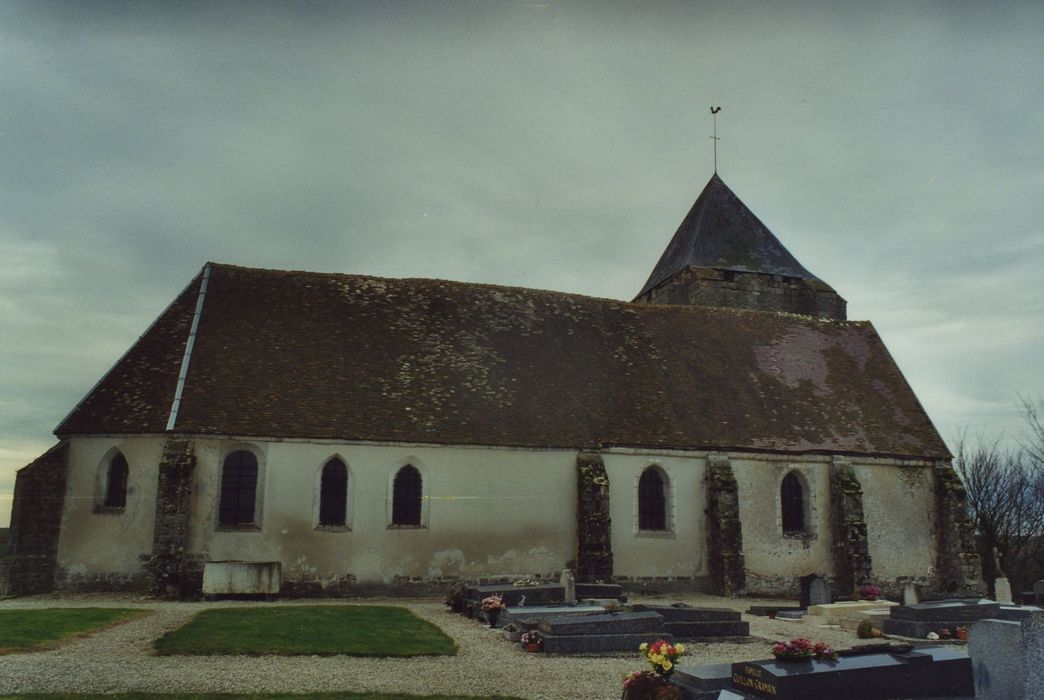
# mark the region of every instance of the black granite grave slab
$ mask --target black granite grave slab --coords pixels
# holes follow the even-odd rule
[[[771,606],[753,605],[755,606],[750,606],[746,612],[751,615],[758,616],[768,616],[770,612],[793,611],[803,611],[803,608],[790,606]]]
[[[630,606],[633,612],[652,611],[662,615],[668,622],[741,621],[741,614],[737,611],[725,608],[711,608],[680,606],[664,606],[637,604]]]
[[[612,652],[634,652],[637,656],[639,647],[643,643],[651,644],[658,640],[674,641],[670,635],[661,632],[651,633],[615,634],[564,635],[542,634],[543,648],[544,653],[555,654]]]
[[[732,673],[730,663],[693,666],[676,666],[670,678],[672,682],[681,687],[699,694],[731,688],[731,681]]]
[[[842,698],[856,700],[899,698],[933,698],[974,696],[974,688],[970,658],[965,654],[943,647],[927,647],[904,653],[877,652],[842,656],[838,660],[760,661],[732,663],[732,685],[737,691],[777,700],[791,700],[810,698]]]
[[[524,597],[526,604],[537,604],[562,603],[564,599],[564,587],[559,584],[541,584],[530,586],[514,586],[510,584],[493,584],[468,587],[465,592],[466,599],[479,601],[495,594],[501,596],[505,605],[513,606],[519,604]]]
[[[906,606],[897,606],[890,608],[890,618],[894,619],[920,621],[971,622],[981,619],[995,618],[1000,610],[1000,604],[986,599],[952,599],[948,600],[929,601]]]
[[[891,607],[888,619],[884,619],[882,625],[884,633],[915,638],[924,638],[930,633],[945,629],[953,630],[958,626],[966,626],[980,619],[1001,618],[1001,606],[997,603],[984,599],[953,599],[951,600],[931,601],[905,606]]]
[[[718,637],[742,637],[749,636],[749,623],[742,621],[714,621],[692,622],[668,622],[663,623],[664,629],[678,639],[689,640],[699,640]]]
[[[663,630],[664,618],[656,612],[647,611],[634,613],[615,613],[550,617],[540,620],[538,627],[542,633],[562,636],[657,633]]]
[[[1015,606],[1001,605],[1000,610],[996,619],[1011,621],[1020,621],[1032,617],[1035,612],[1040,612],[1042,609],[1036,606]]]
[[[614,598],[623,602],[627,602],[627,596],[619,584],[595,583],[576,583],[576,596],[578,599],[583,598]]]
[[[564,604],[565,588],[561,584],[553,583],[519,586],[508,583],[501,584],[486,584],[468,587],[463,595],[467,599],[480,601],[484,598],[495,594],[501,596],[506,606],[517,606],[524,601],[524,605]],[[618,584],[576,584],[576,598],[613,598],[624,602],[628,599]]]
[[[508,622],[532,620],[534,625],[541,619],[552,617],[602,614],[606,611],[603,607],[582,605],[573,606],[563,605],[553,606],[533,606],[505,608],[500,615]]]

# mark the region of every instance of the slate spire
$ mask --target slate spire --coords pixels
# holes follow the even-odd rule
[[[635,301],[655,303],[685,303],[699,305],[715,305],[786,311],[836,317],[843,314],[844,301],[827,285],[803,267],[785,247],[724,182],[718,174],[714,173],[677,230]],[[791,295],[795,305],[769,301],[768,287],[776,284],[775,275],[786,279],[782,284],[793,289],[798,296]],[[698,275],[700,290],[687,295],[683,302],[676,292],[658,288],[671,284],[692,286],[691,275]],[[822,297],[831,295],[842,305],[840,314],[822,310],[823,302],[832,307],[837,304]],[[718,292],[708,293],[707,287],[718,287]],[[821,298],[810,306],[808,302],[817,297]],[[733,291],[737,284],[746,290]],[[797,296],[804,297],[805,301],[798,303]]]

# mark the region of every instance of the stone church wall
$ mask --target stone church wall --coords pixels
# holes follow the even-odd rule
[[[621,582],[637,584],[654,583],[657,587],[667,583],[700,588],[706,587],[708,575],[706,545],[706,495],[703,483],[706,461],[702,456],[655,454],[616,450],[603,453],[612,490],[611,494],[612,536],[615,562],[614,577]],[[650,467],[658,468],[664,476],[667,487],[667,531],[640,531],[638,520],[638,481],[643,471]]]
[[[0,596],[47,592],[54,589],[68,460],[68,443],[63,441],[54,446],[30,464],[17,472],[10,524],[8,557],[0,557]]]
[[[184,561],[280,561],[287,593],[313,595],[415,587],[437,590],[453,579],[487,580],[555,577],[563,567],[574,568],[577,551],[577,451],[195,439],[188,441],[194,461],[186,510]],[[57,585],[64,590],[146,588],[146,564],[154,559],[158,471],[168,439],[160,437],[70,439],[69,468],[57,563]],[[613,577],[631,587],[707,589],[710,584],[707,520],[707,454],[615,448],[599,451],[608,481]],[[814,573],[835,577],[835,538],[831,515],[830,458],[733,454],[725,456],[736,481],[747,592],[754,594],[796,594],[800,575]],[[930,466],[885,460],[852,460],[851,466],[861,485],[873,581],[887,586],[904,579],[929,577],[935,557],[934,494]],[[251,449],[260,461],[256,527],[217,527],[221,467],[224,457],[236,449]],[[349,467],[348,527],[318,527],[317,518],[322,466],[335,455]],[[409,463],[424,477],[422,527],[391,527],[391,490],[396,470]],[[638,477],[649,467],[659,470],[667,487],[667,530],[644,532],[637,527]],[[784,476],[793,470],[806,488],[807,526],[804,532],[783,534],[779,491]],[[123,510],[99,508],[105,467],[118,448],[129,464],[128,500]]]
[[[58,552],[57,585],[63,591],[139,589],[144,587],[143,561],[151,554],[156,496],[157,472],[164,440],[160,438],[71,438],[69,464],[61,536]],[[121,509],[102,508],[106,472],[110,460],[116,449],[122,452],[128,463],[127,506]]]
[[[903,582],[908,579],[924,584],[933,573],[936,556],[936,547],[933,524],[935,516],[934,489],[931,466],[926,463],[904,464],[886,461],[853,461],[854,471],[863,488],[863,510],[867,527],[869,550],[872,563],[872,576],[874,583],[893,595],[901,594]]]
[[[256,443],[196,440],[197,486],[191,521],[199,526],[190,531],[190,550],[212,560],[282,561],[284,580],[306,592],[355,585],[392,585],[404,583],[439,583],[459,577],[474,578],[553,576],[575,556],[575,452],[448,447],[345,445],[286,442]],[[263,483],[259,529],[226,531],[216,527],[220,462],[232,450],[245,448],[258,450]],[[349,470],[348,528],[317,528],[320,473],[324,464],[334,456],[342,458]],[[422,474],[424,499],[421,527],[391,527],[391,489],[396,472],[408,463]]]
[[[697,267],[689,267],[662,284],[641,295],[636,301],[652,304],[710,306],[787,312],[841,320],[847,318],[846,303],[833,289],[818,281],[754,272],[746,272]]]
[[[730,461],[737,481],[747,577],[747,592],[751,594],[796,594],[799,590],[798,576],[812,572],[834,576],[833,543],[829,513],[829,460],[814,456],[796,459],[769,459],[761,457],[732,455]],[[780,488],[784,476],[791,471],[796,472],[806,488],[805,497],[807,526],[801,535],[783,534],[780,500]]]

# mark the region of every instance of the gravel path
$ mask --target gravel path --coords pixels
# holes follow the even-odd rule
[[[527,653],[504,638],[503,633],[449,612],[440,602],[429,599],[361,599],[349,601],[280,601],[278,605],[338,605],[381,604],[402,605],[444,630],[460,646],[457,657],[390,658],[242,656],[152,657],[150,642],[168,630],[179,627],[199,611],[219,607],[266,605],[258,602],[176,603],[125,596],[80,595],[76,596],[38,596],[0,601],[0,609],[51,607],[133,607],[153,610],[149,615],[72,642],[51,651],[0,656],[0,694],[59,692],[263,692],[376,691],[424,694],[463,693],[479,696],[498,694],[540,700],[619,698],[622,675],[643,667],[637,653],[614,656],[558,657]],[[688,644],[685,664],[719,663],[767,657],[767,641],[802,635],[845,648],[861,641],[845,630],[746,616],[756,640],[750,643]],[[692,595],[636,599],[631,602],[684,602],[695,605],[745,610],[750,604],[780,604],[765,601]]]

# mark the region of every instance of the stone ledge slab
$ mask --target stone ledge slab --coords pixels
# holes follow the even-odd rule
[[[634,652],[637,658],[639,646],[643,643],[651,644],[658,640],[674,641],[670,634],[658,633],[578,635],[561,635],[543,634],[543,652],[551,654],[613,652]]]

